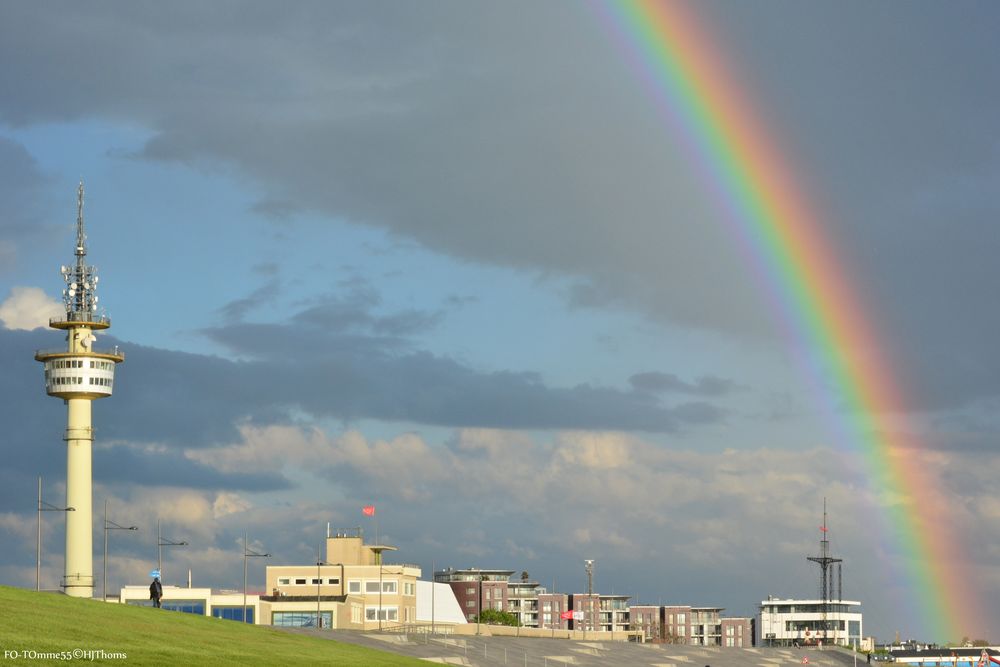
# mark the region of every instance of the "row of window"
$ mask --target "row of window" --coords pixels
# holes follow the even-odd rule
[[[398,607],[386,607],[384,606],[380,608],[376,607],[366,607],[365,612],[365,617],[367,621],[376,621],[380,620],[385,621],[398,621]]]
[[[340,585],[340,577],[316,578],[300,577],[296,578],[290,577],[281,577],[277,579],[278,586],[317,586],[322,584],[331,585]],[[348,580],[348,593],[361,594],[363,590],[365,594],[376,594],[380,592],[380,582],[376,580]],[[381,585],[381,593],[386,594],[396,594],[398,590],[398,580],[382,580]],[[403,595],[416,595],[416,584],[412,582],[403,582]]]
[[[348,585],[348,593],[361,594],[363,585],[365,594],[380,593],[380,582],[377,580],[367,580],[363,582],[360,580],[349,580]],[[397,590],[397,580],[383,580],[381,583],[381,593],[396,594]]]
[[[84,384],[84,378],[78,377],[54,377],[49,379],[50,383],[53,385],[79,385]],[[113,386],[113,382],[111,378],[95,377],[88,377],[89,382],[87,383],[91,386],[102,386],[109,387]]]
[[[64,369],[87,368],[83,359],[58,359],[50,362],[50,367],[54,369]],[[89,360],[89,368],[94,369],[109,370],[113,370],[113,362],[97,360]]]
[[[298,585],[311,585],[315,586],[324,583],[330,585],[339,585],[340,581],[339,577],[321,578],[312,578],[311,580],[307,578],[294,578],[286,577],[284,578],[278,578],[277,582],[279,586]]]

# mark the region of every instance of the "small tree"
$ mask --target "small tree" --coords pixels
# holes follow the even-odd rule
[[[528,582],[530,578],[530,574],[526,571],[522,571],[521,574],[521,581],[524,582]]]
[[[482,623],[496,625],[514,626],[515,627],[521,625],[516,615],[510,612],[492,609],[484,609],[475,620]]]

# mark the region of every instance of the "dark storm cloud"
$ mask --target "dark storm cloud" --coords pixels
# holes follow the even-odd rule
[[[0,71],[0,85],[13,93],[0,103],[0,119],[16,124],[98,117],[129,118],[155,134],[141,152],[147,159],[235,164],[267,189],[256,212],[280,218],[297,208],[382,227],[446,253],[513,266],[582,275],[630,307],[652,308],[658,317],[714,326],[741,319],[761,325],[752,292],[734,279],[727,290],[718,285],[733,277],[737,257],[721,228],[690,222],[709,214],[684,157],[677,157],[649,107],[641,103],[596,19],[583,10],[527,2],[515,9],[501,5],[441,2],[428,5],[305,3],[288,12],[266,4],[160,5],[144,2],[106,12],[69,5],[12,8],[0,30],[0,58],[21,66]],[[697,287],[725,301],[727,308],[711,308],[680,279],[703,265],[705,256],[715,258],[718,280]],[[561,48],[552,49],[553,26],[558,26]]]
[[[273,302],[280,293],[280,283],[276,280],[271,280],[255,290],[249,296],[231,301],[220,308],[219,312],[225,321],[231,323],[240,322],[248,312]]]
[[[267,491],[288,489],[294,485],[279,473],[225,473],[187,458],[177,451],[161,452],[140,451],[126,446],[116,446],[109,448],[96,450],[93,459],[95,480],[110,484],[126,482],[146,487],[157,486],[171,486],[206,490]]]
[[[666,393],[670,392],[683,393],[711,397],[719,397],[732,392],[736,388],[731,380],[710,376],[701,377],[693,383],[682,380],[673,374],[652,371],[633,375],[628,380],[634,389],[655,393]]]
[[[98,437],[101,442],[163,443],[184,447],[203,447],[239,441],[238,426],[291,423],[294,414],[346,420],[375,419],[434,425],[534,429],[580,429],[672,432],[684,427],[717,422],[724,418],[722,409],[699,401],[667,406],[652,394],[597,386],[551,387],[531,372],[481,371],[444,357],[413,349],[403,337],[379,335],[386,326],[382,318],[350,316],[351,331],[338,331],[327,325],[341,313],[339,302],[326,313],[318,305],[284,325],[246,324],[216,327],[203,332],[244,360],[238,361],[122,343],[128,360],[117,372],[115,396],[94,404],[95,423],[100,425]],[[65,415],[61,403],[44,397],[40,365],[32,360],[34,349],[53,346],[58,337],[49,331],[0,331],[0,345],[9,359],[10,382],[0,383],[0,402],[13,418],[8,452],[19,452],[18,465],[32,473],[58,469],[51,456],[51,441],[61,436]],[[272,488],[283,483],[281,478],[205,478],[205,472],[188,462],[131,450],[118,450],[109,458],[111,470],[124,466],[154,475],[157,468],[170,470],[170,479],[191,477],[226,488]],[[100,340],[103,347],[119,342],[107,335]]]
[[[115,396],[93,404],[96,442],[94,457],[95,480],[110,482],[125,481],[147,485],[172,485],[206,489],[270,490],[288,487],[289,483],[278,474],[254,473],[250,475],[223,473],[187,459],[176,453],[138,451],[124,446],[104,447],[107,442],[122,439],[195,445],[237,438],[234,422],[249,418],[238,410],[227,408],[225,400],[211,400],[213,392],[234,393],[233,384],[222,379],[221,365],[234,366],[230,362],[216,363],[211,359],[129,345],[129,363],[118,372]],[[0,342],[6,373],[0,387],[0,413],[7,436],[0,442],[0,453],[6,462],[0,478],[0,506],[23,501],[26,491],[32,496],[37,475],[50,480],[65,478],[65,448],[63,437],[66,425],[65,404],[45,395],[41,364],[33,360],[35,350],[55,348],[60,336],[50,331],[12,331],[0,328]],[[149,390],[160,382],[172,389],[166,401]],[[269,412],[266,406],[254,405],[254,414],[267,421]],[[102,346],[113,344],[111,337],[101,337]],[[201,388],[192,388],[186,379],[195,381]],[[201,367],[206,377],[199,377]]]
[[[14,269],[20,245],[45,236],[52,231],[52,226],[42,224],[43,212],[40,201],[44,200],[44,192],[48,182],[34,159],[21,144],[0,135],[0,273]]]
[[[755,336],[773,329],[734,232],[721,221],[721,208],[666,125],[598,18],[577,6],[554,3],[297,3],[292,10],[267,3],[145,3],[97,6],[72,3],[23,3],[6,6],[0,32],[1,121],[14,125],[97,118],[134,122],[154,134],[141,153],[146,159],[233,165],[263,188],[257,213],[281,219],[303,209],[378,227],[455,256],[573,277],[569,300],[579,306],[636,308],[656,320]],[[912,2],[901,8],[839,2],[836,8],[787,2],[765,11],[729,3],[701,3],[709,27],[777,136],[790,165],[823,217],[846,274],[864,296],[916,406],[945,409],[996,394],[1000,366],[991,352],[1000,324],[991,289],[999,283],[996,187],[1000,158],[994,127],[1000,104],[1000,61],[981,55],[992,51],[999,10],[992,4],[967,5],[959,12],[938,3]]]
[[[321,317],[312,318],[297,317],[295,325],[245,325],[205,330],[206,335],[241,357],[259,359],[246,365],[247,381],[266,383],[278,404],[296,405],[313,415],[346,419],[369,418],[446,426],[470,426],[524,429],[607,429],[670,432],[689,424],[720,420],[724,414],[719,408],[689,404],[668,407],[649,395],[583,385],[568,388],[547,386],[536,374],[528,372],[482,372],[445,357],[411,349],[402,338],[377,336],[381,321],[371,321],[373,334],[338,334],[316,324],[325,320]]]
[[[391,338],[405,336],[430,330],[440,322],[443,313],[410,309],[383,315],[378,314],[373,310],[381,304],[381,295],[367,280],[357,277],[340,282],[338,294],[322,297],[292,317],[292,323],[309,327],[320,327],[337,332],[347,333],[364,331],[377,336]]]

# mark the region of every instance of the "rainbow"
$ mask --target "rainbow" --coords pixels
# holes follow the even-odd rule
[[[903,413],[907,404],[885,355],[870,312],[839,262],[835,246],[824,230],[828,228],[797,182],[775,138],[761,121],[750,98],[733,77],[718,42],[696,15],[696,1],[624,0],[594,4],[660,109],[668,131],[681,140],[758,273],[791,341],[804,350],[809,378],[837,426],[837,443],[858,455],[883,508],[893,557],[889,567],[911,599],[896,602],[917,613],[919,638],[954,641],[983,627],[978,598],[967,581],[960,541],[950,532],[947,501],[920,454],[926,447],[914,437],[889,425],[886,418]]]

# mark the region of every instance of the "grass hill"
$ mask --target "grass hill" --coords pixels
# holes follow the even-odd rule
[[[5,652],[3,664],[13,663],[10,652],[19,651],[16,662],[32,664],[50,664],[74,662],[128,666],[143,665],[290,665],[319,664],[381,666],[411,666],[427,664],[423,661],[338,642],[283,632],[269,627],[246,625],[232,621],[143,607],[103,603],[95,600],[71,598],[57,593],[44,593],[0,586],[0,651]],[[73,660],[59,659],[63,651],[68,658],[76,649],[95,652],[89,655],[77,655]],[[125,654],[126,658],[111,657],[116,654]]]

